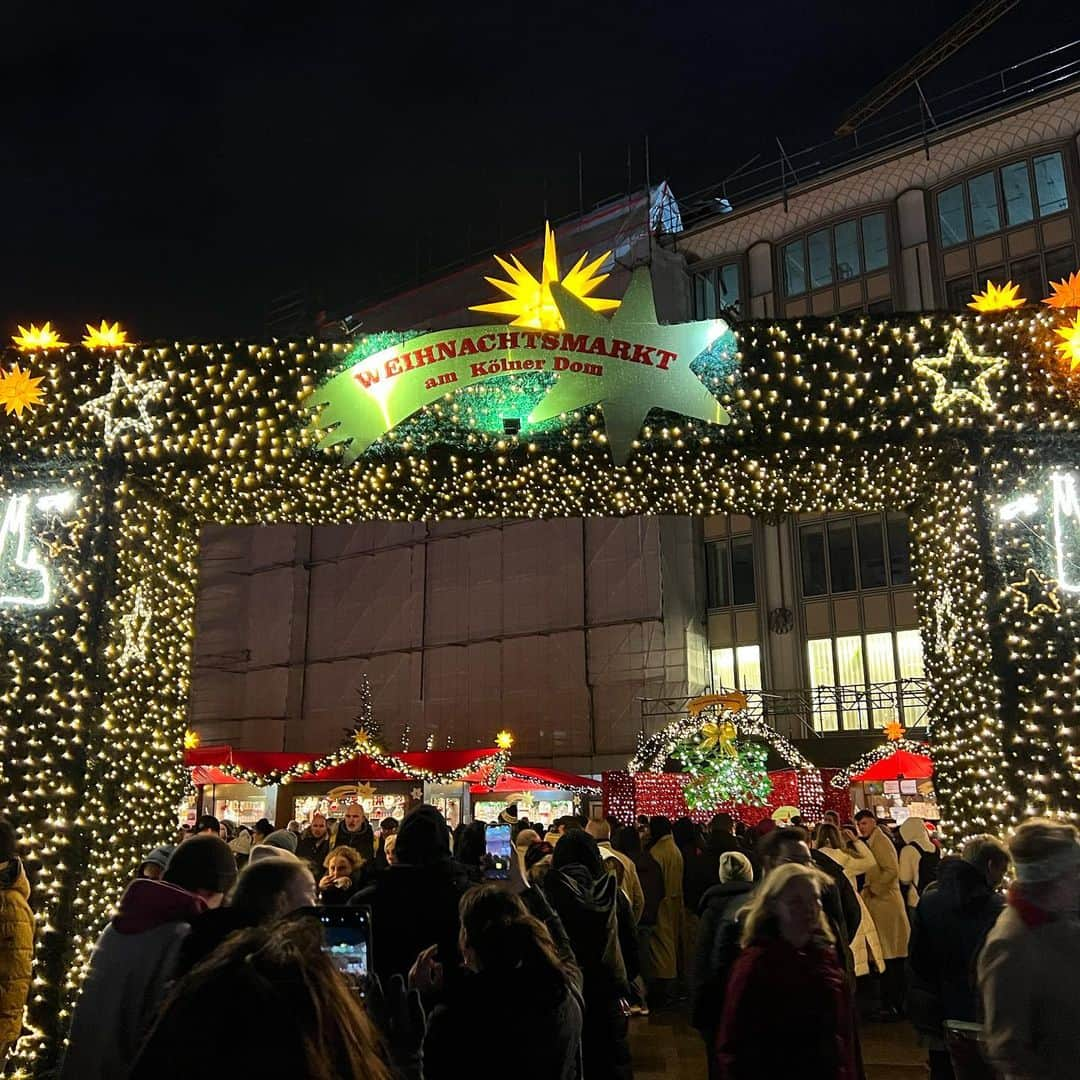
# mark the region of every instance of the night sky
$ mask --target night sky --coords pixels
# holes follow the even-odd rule
[[[627,190],[627,143],[631,143],[633,186],[644,183],[643,138],[649,134],[652,178],[668,178],[677,197],[717,181],[755,153],[774,158],[776,134],[791,151],[829,136],[844,110],[972,6],[957,0],[913,0],[903,5],[840,2],[706,3],[567,2],[442,4],[428,15],[417,4],[301,3],[282,11],[264,3],[158,4],[118,2],[72,6],[14,1],[0,7],[4,59],[0,72],[0,255],[0,330],[5,338],[18,322],[53,320],[75,341],[85,320],[121,319],[141,338],[261,337],[267,303],[281,293],[303,288],[338,313],[482,248],[542,225],[545,204],[554,219],[578,206],[577,154],[583,152],[586,206]],[[984,74],[1077,36],[1070,3],[1026,0],[927,82],[928,92]]]

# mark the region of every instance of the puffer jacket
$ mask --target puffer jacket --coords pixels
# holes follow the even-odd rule
[[[0,865],[0,1044],[12,1043],[17,1039],[22,1029],[24,1009],[30,987],[34,944],[34,919],[29,905],[30,887],[21,861],[16,858]]]

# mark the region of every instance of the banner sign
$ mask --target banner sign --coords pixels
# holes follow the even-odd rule
[[[649,269],[636,270],[619,309],[610,319],[589,309],[582,301],[555,282],[550,289],[566,329],[546,330],[486,325],[427,333],[368,356],[315,390],[306,404],[317,412],[311,424],[325,434],[324,447],[345,443],[345,459],[353,461],[390,429],[444,395],[482,381],[523,372],[549,372],[557,376],[551,389],[527,418],[533,424],[600,402],[603,407],[607,439],[616,460],[624,460],[652,407],[723,425],[731,418],[691,369],[691,363],[731,331],[722,319],[667,325],[657,323]]]

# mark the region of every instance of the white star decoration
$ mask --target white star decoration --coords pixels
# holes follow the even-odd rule
[[[118,663],[124,668],[136,662],[141,663],[147,659],[153,611],[144,596],[142,585],[136,587],[132,611],[121,616],[120,621],[123,637],[123,642]]]
[[[149,434],[153,431],[155,424],[148,411],[148,404],[159,399],[166,385],[164,380],[152,379],[139,382],[129,375],[117,364],[113,367],[110,390],[105,394],[80,405],[80,410],[104,422],[104,442],[111,446],[118,436],[129,430],[142,434]],[[117,402],[124,398],[133,403],[138,415],[114,415]]]
[[[423,797],[423,787],[414,787],[411,792],[411,795],[413,799],[418,801],[422,801]]]

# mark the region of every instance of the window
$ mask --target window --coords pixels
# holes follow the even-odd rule
[[[800,547],[803,593],[804,598],[825,595],[828,591],[828,587],[823,524],[803,526],[800,530]]]
[[[915,723],[925,711],[912,699],[918,691],[901,680],[923,679],[923,656],[921,640],[917,630],[898,631],[815,639],[807,642],[809,683],[813,691],[815,727],[820,731],[877,729],[903,715],[906,722]]]
[[[763,689],[761,664],[760,645],[754,644],[740,646],[733,648],[715,648],[711,650],[712,682],[714,690],[726,689],[759,690]]]
[[[1017,161],[972,177],[964,184],[954,184],[937,194],[937,215],[942,247],[949,248],[999,232],[1005,227],[1010,228],[1027,224],[1036,218],[1048,216],[1068,209],[1069,203],[1063,153],[1056,151]]]
[[[879,212],[839,223],[830,228],[820,229],[784,245],[782,252],[784,286],[786,297],[797,297],[807,292],[857,280],[863,275],[887,268],[889,264],[888,232],[885,213]],[[865,310],[867,300],[864,290],[856,309]],[[843,306],[850,309],[851,301],[845,290]],[[840,310],[840,294],[834,294],[834,307]]]
[[[846,281],[858,277],[862,271],[862,265],[860,253],[858,222],[848,221],[836,226],[834,230],[835,252],[838,281]]]
[[[746,535],[706,544],[706,568],[708,603],[709,609],[755,604],[756,593],[752,536]]]
[[[806,276],[805,259],[802,240],[784,246],[783,252],[785,285],[786,294],[790,297],[800,295],[806,291]]]
[[[1033,158],[1033,163],[1036,187],[1039,215],[1043,216],[1059,212],[1068,208],[1068,202],[1062,153],[1052,153]]]
[[[897,512],[838,519],[800,526],[799,534],[802,592],[804,598],[879,588],[905,586],[911,584],[910,547],[906,514]]]
[[[729,314],[738,315],[740,303],[740,282],[739,267],[737,262],[692,273],[694,315],[695,319],[707,319]]]
[[[938,217],[943,247],[950,247],[965,242],[968,238],[965,218],[963,189],[961,185],[956,185],[940,193],[938,197]]]
[[[823,287],[832,283],[833,278],[832,269],[832,248],[830,240],[830,234],[828,230],[823,230],[809,235],[808,241],[811,288],[816,289]]]
[[[994,174],[989,172],[968,180],[968,190],[971,209],[972,234],[975,239],[1000,230],[1001,226],[998,208],[996,182]]]
[[[866,271],[871,272],[885,268],[889,263],[885,216],[882,212],[862,218],[863,244]]]

